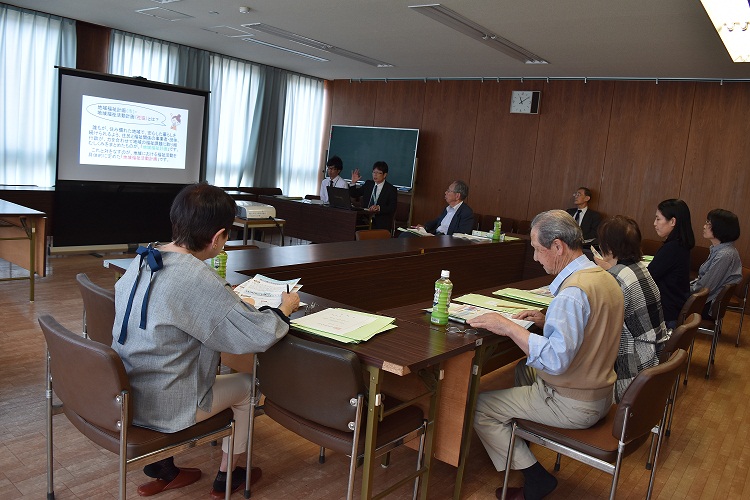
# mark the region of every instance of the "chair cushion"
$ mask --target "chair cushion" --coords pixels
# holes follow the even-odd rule
[[[350,454],[352,445],[353,432],[345,432],[325,426],[299,416],[277,405],[266,397],[264,404],[265,414],[284,427],[318,445],[342,453]],[[425,419],[421,409],[413,405],[385,418],[378,426],[378,430],[376,448],[393,441],[420,427]],[[367,409],[364,408],[358,451],[358,455],[364,452],[365,442]],[[394,406],[401,403],[394,398],[387,397],[388,402]]]
[[[617,406],[613,405],[606,416],[591,427],[586,429],[567,429],[554,427],[523,419],[515,419],[519,428],[523,429],[589,455],[612,463],[617,457],[618,440],[612,436],[612,432]]]
[[[230,408],[212,417],[176,433],[165,433],[133,425],[128,429],[127,442],[127,458],[131,459],[163,448],[186,442],[206,434],[212,433],[228,425],[233,418],[233,413]],[[83,434],[98,445],[114,453],[119,453],[119,433],[109,431],[96,426],[88,422],[77,414],[69,410],[68,406],[63,405],[64,412],[73,425]]]

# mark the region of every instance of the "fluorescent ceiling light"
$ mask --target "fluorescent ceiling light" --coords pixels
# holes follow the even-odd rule
[[[734,62],[750,62],[750,7],[747,0],[700,0],[704,8],[710,18],[713,25],[718,33],[730,56]]]
[[[253,36],[251,33],[232,27],[224,25],[215,26],[208,28],[201,28],[207,31],[222,35],[228,37],[249,37]]]
[[[164,9],[159,7],[154,7],[156,8],[151,8],[136,10],[137,13],[143,14],[169,21],[174,21],[192,18],[194,17],[192,16],[168,9]]]
[[[426,5],[414,5],[408,7],[424,15],[489,46],[527,64],[548,64],[548,61],[516,44],[496,34],[490,30],[452,10],[440,4],[430,4]]]
[[[393,67],[393,65],[356,53],[310,38],[262,23],[252,23],[248,24],[243,24],[242,27],[279,37],[286,40],[319,50],[344,57],[376,67],[381,68]]]
[[[254,43],[264,46],[270,47],[300,56],[315,60],[321,62],[328,62],[328,59],[297,51],[273,44],[259,40],[255,38],[242,38],[243,41]]]
[[[156,3],[163,4],[175,2],[179,1],[181,0],[150,0]]]

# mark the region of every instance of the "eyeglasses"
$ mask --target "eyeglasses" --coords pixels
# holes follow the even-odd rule
[[[710,226],[712,226],[711,222],[707,220],[706,222],[705,220],[704,226],[712,227]]]
[[[446,333],[457,335],[473,335],[477,334],[477,330],[472,328],[466,329],[456,326],[449,326],[445,328]]]
[[[576,192],[574,193],[573,194],[574,199],[575,197],[584,196],[584,194],[579,192]]]

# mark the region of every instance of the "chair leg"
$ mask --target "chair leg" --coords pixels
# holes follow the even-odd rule
[[[652,470],[653,464],[653,457],[655,445],[655,442],[657,434],[654,433],[653,428],[652,430],[652,437],[647,458],[647,461],[645,467],[646,470]]]
[[[710,351],[707,365],[707,369],[705,377],[708,380],[710,376],[711,366],[714,364],[715,354],[721,329],[721,322],[719,319],[715,324],[714,329]]]
[[[381,467],[384,468],[388,468],[390,465],[390,458],[391,460],[390,451],[383,456],[383,457],[381,461]]]
[[[739,325],[736,342],[735,347],[739,347],[740,340],[740,336],[742,331],[743,322],[745,313],[744,306],[744,302],[742,309],[738,312],[740,312],[740,320]]]
[[[555,471],[559,471],[560,470],[561,458],[562,454],[558,453],[556,459],[555,466],[554,464],[554,469]]]
[[[256,413],[260,398],[260,392],[258,388],[257,372],[258,364],[256,354],[253,358],[253,363],[251,381],[251,393],[247,441],[246,454],[246,477],[244,493],[244,498],[250,498],[251,494],[251,482],[252,460],[254,424]],[[231,483],[228,483],[228,487],[227,491],[231,491]],[[231,458],[230,460],[230,466],[227,467],[228,471],[231,467]]]
[[[46,443],[47,465],[47,500],[54,500],[53,456],[53,430],[52,421],[53,415],[52,400],[53,396],[50,371],[50,360],[49,353],[47,350],[46,357],[46,388],[45,392],[46,406],[46,425],[47,435]]]
[[[508,481],[510,473],[512,461],[512,457],[513,453],[516,436],[516,432],[517,426],[516,422],[513,422],[512,427],[511,439],[509,444],[507,457],[502,491],[501,500],[506,500],[507,491],[508,485]]]
[[[689,348],[687,364],[685,371],[685,377],[683,383],[683,385],[687,385],[688,381],[688,377],[694,346],[695,339],[694,337]]]
[[[652,494],[659,454],[660,454],[661,446],[663,439],[663,435],[666,422],[667,411],[667,407],[665,406],[662,419],[659,424],[659,428],[660,430],[657,436],[657,442],[656,451],[653,462],[653,466],[651,472],[648,490],[647,495],[647,500],[651,498]]]
[[[319,464],[324,464],[325,462],[325,448],[321,446],[320,448],[319,455],[319,460],[318,458]]]
[[[422,468],[424,459],[425,443],[427,431],[427,421],[424,421],[423,428],[420,437],[418,449],[417,466],[417,472]],[[421,477],[420,473],[415,479],[413,494],[413,500],[417,500],[419,492],[420,483]]]
[[[676,399],[678,392],[680,377],[679,373],[673,389],[673,394],[671,395],[671,399],[669,402],[669,418],[667,427],[665,433],[666,436],[669,437],[671,433],[671,428],[674,411],[674,406],[676,402]]]

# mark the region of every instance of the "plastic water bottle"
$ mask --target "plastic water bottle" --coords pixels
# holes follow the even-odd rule
[[[495,223],[494,221],[494,225],[492,239],[493,242],[498,242],[500,241],[501,229],[501,218],[497,217]]]
[[[442,270],[440,279],[437,280],[435,284],[435,288],[432,311],[430,320],[432,324],[443,325],[448,324],[448,311],[453,285],[449,278],[450,274],[449,270]]]
[[[226,267],[228,255],[223,249],[218,255],[211,260],[212,266],[220,277],[226,279]]]

